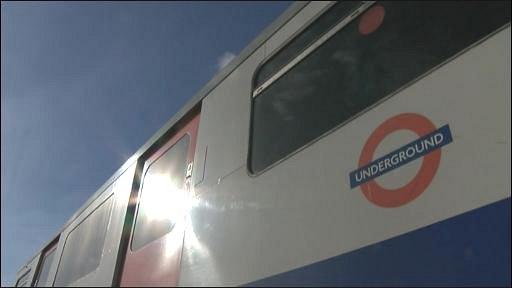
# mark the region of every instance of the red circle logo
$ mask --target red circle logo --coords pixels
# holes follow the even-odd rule
[[[396,207],[401,206],[413,200],[423,193],[429,185],[436,173],[439,166],[441,155],[441,149],[438,149],[424,156],[421,167],[415,177],[408,183],[404,186],[396,189],[387,189],[382,187],[373,179],[360,185],[364,196],[371,202],[378,206],[385,207]],[[392,132],[403,129],[412,131],[420,137],[427,135],[436,129],[435,125],[427,118],[421,115],[413,113],[400,114],[388,119],[376,128],[369,137],[364,146],[359,159],[359,167],[363,167],[372,161],[376,150],[381,141]]]
[[[378,4],[377,4],[367,10],[360,18],[358,28],[360,34],[364,35],[368,35],[372,33],[378,29],[384,21],[385,11],[384,7]]]

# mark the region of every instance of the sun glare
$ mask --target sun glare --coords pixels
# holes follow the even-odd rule
[[[148,184],[143,187],[142,196],[144,204],[144,209],[149,221],[171,220],[174,224],[178,219],[178,217],[186,211],[187,201],[187,192],[179,188],[169,175],[162,174],[157,174],[149,177],[148,181],[144,181]]]

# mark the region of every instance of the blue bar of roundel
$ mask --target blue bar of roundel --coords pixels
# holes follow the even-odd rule
[[[358,169],[353,171],[349,173],[350,181],[350,185],[352,189],[364,183],[373,179],[402,166],[410,162],[426,155],[452,142],[452,137],[450,129],[448,123],[438,129],[401,147],[385,155]],[[413,157],[409,158],[397,164],[380,171],[373,175],[360,181],[357,181],[355,175],[361,171],[376,163],[383,160],[383,159],[390,158],[394,155],[398,155],[399,152],[404,151],[408,148],[415,145],[428,138],[429,138],[438,133],[440,133],[444,136],[442,142],[438,144],[434,147],[429,149],[425,149],[420,153],[416,153]]]

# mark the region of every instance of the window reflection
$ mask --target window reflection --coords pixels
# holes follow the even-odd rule
[[[188,150],[189,141],[189,136],[185,135],[159,158],[151,164],[146,173],[143,180],[141,193],[131,248],[135,251],[150,242],[170,232],[180,217],[184,215],[184,211],[187,206],[187,196],[183,188],[186,169],[186,158]]]
[[[254,173],[260,172],[290,154],[397,90],[510,21],[510,1],[470,1],[461,6],[459,1],[385,1],[378,4],[348,24],[255,97],[252,104],[251,140],[249,169]],[[268,61],[257,72],[256,79],[266,79],[276,72],[277,59],[286,52],[279,52],[275,58]],[[321,18],[336,16],[341,20],[345,13],[331,13],[338,10],[332,10],[323,15],[308,28],[318,34],[324,33],[330,26],[317,23],[327,23]],[[301,51],[295,46],[290,44],[281,50]],[[286,62],[293,59],[285,57]],[[336,4],[332,9],[338,9]]]
[[[81,278],[96,270],[100,263],[101,258],[109,221],[113,201],[113,197],[110,197],[104,202],[70,233],[66,240],[60,264],[58,270],[55,282],[55,286],[65,286],[80,279]]]

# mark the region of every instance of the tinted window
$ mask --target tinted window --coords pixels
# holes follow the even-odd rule
[[[55,282],[55,286],[65,286],[81,278],[94,271],[99,266],[102,254],[103,248],[108,226],[113,199],[112,196],[91,213],[87,218],[71,231],[66,240],[63,252],[59,266]]]
[[[35,284],[36,287],[50,286],[47,282],[51,265],[52,265],[53,260],[56,249],[53,249],[45,255],[42,261],[40,271],[36,281]]]
[[[249,169],[257,173],[318,137],[409,82],[510,21],[510,2],[490,1],[467,2],[449,1],[393,2],[377,3],[351,22],[253,99],[252,109],[250,158]]]
[[[30,286],[29,279],[30,270],[29,270],[23,274],[18,280],[16,283],[15,287],[28,287]]]
[[[138,210],[131,247],[135,251],[150,242],[170,232],[174,226],[180,214],[180,207],[183,204],[180,199],[183,194],[182,188],[184,183],[186,168],[186,163],[189,141],[189,137],[187,134],[177,142],[154,162],[151,163],[143,179]]]
[[[325,13],[321,17],[317,19],[292,40],[282,49],[269,59],[256,75],[255,84],[256,88],[262,84],[282,67],[285,65],[299,54],[308,46],[312,43],[351,12],[360,5],[361,1],[342,1],[335,4]]]

